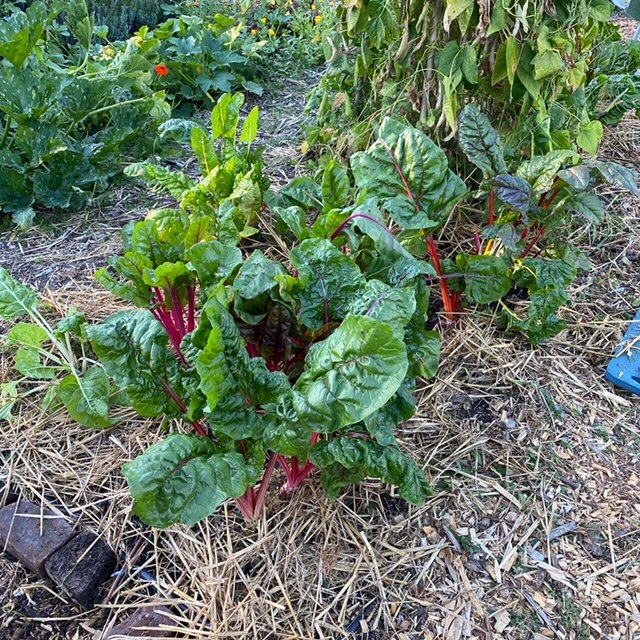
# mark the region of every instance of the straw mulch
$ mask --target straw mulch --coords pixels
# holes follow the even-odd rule
[[[610,187],[603,192],[610,214],[600,229],[577,228],[571,232],[595,266],[572,289],[573,306],[562,311],[569,328],[543,347],[533,348],[520,338],[505,334],[487,309],[464,316],[455,327],[443,327],[443,360],[437,380],[423,384],[419,414],[400,430],[402,445],[430,472],[434,495],[422,508],[409,507],[388,488],[372,481],[346,492],[335,504],[326,501],[315,478],[290,501],[278,496],[275,482],[263,521],[247,525],[231,505],[197,526],[152,531],[131,516],[131,501],[119,467],[165,435],[160,425],[123,414],[120,425],[109,431],[89,431],[71,423],[63,413],[41,416],[36,405],[22,404],[18,420],[1,426],[0,481],[8,479],[24,498],[35,501],[100,534],[118,552],[121,573],[109,587],[102,605],[84,614],[72,608],[47,581],[36,579],[9,558],[0,558],[0,638],[10,640],[86,640],[140,606],[170,606],[177,638],[304,639],[308,638],[425,639],[631,639],[640,637],[640,399],[618,392],[604,380],[604,369],[640,301],[640,214],[637,200]],[[109,219],[91,220],[92,230],[77,229],[80,238],[97,238],[78,249],[80,275],[56,271],[56,245],[22,243],[32,274],[40,263],[49,265],[56,278],[29,278],[35,284],[60,285],[46,294],[60,312],[73,304],[98,319],[115,308],[110,296],[93,290],[86,274],[111,252]],[[608,133],[602,157],[638,165],[640,121],[630,118]],[[5,358],[1,371],[9,377],[11,365]]]

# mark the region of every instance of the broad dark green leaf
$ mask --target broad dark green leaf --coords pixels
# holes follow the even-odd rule
[[[385,323],[389,324],[400,338],[404,338],[404,329],[416,311],[415,287],[393,288],[378,280],[369,280],[348,306],[348,310],[350,314],[367,316]]]
[[[495,177],[492,181],[497,197],[503,202],[519,213],[526,214],[536,207],[535,193],[527,181],[522,177],[506,174],[502,174]]]
[[[410,458],[394,447],[381,445],[369,439],[354,437],[341,437],[325,442],[321,442],[312,449],[311,459],[322,470],[321,481],[330,498],[336,499],[343,488],[369,477],[379,478],[383,481],[398,487],[401,497],[412,504],[422,504],[431,493],[428,479],[420,467]]]
[[[179,365],[168,347],[168,338],[165,330],[155,318],[147,311],[123,311],[112,315],[102,323],[87,328],[87,333],[94,351],[109,377],[113,380],[117,387],[126,391],[132,405],[140,415],[147,417],[180,414],[180,410],[168,394],[166,384],[178,377]]]
[[[111,386],[108,376],[102,368],[97,366],[89,369],[79,376],[71,374],[62,379],[58,387],[58,396],[67,409],[71,417],[81,425],[92,428],[107,428],[112,426],[117,422],[109,417]]]
[[[498,133],[492,126],[488,118],[473,104],[468,104],[461,113],[459,120],[459,141],[462,148],[469,161],[476,165],[483,173],[486,178],[499,174],[504,174],[508,170],[504,159],[502,142]]]
[[[302,242],[300,246],[291,252],[291,261],[298,273],[299,282],[296,291],[300,301],[300,318],[311,330],[319,330],[328,322],[341,320],[346,316],[348,308],[354,296],[364,284],[365,280],[356,264],[329,241],[321,238],[312,238]]]
[[[466,191],[463,181],[449,170],[446,155],[424,133],[397,120],[386,118],[381,125],[379,138],[367,151],[354,154],[351,158],[351,164],[357,186],[369,197],[374,197],[396,223],[407,229],[435,229],[444,222],[455,204]]]
[[[465,291],[468,298],[472,303],[485,304],[497,301],[506,295],[512,287],[512,283],[509,266],[502,257],[490,255],[474,255],[458,254],[456,261],[459,268],[465,275]]]
[[[294,397],[294,402],[301,419],[306,419],[318,431],[329,433],[359,422],[384,405],[395,393],[404,379],[408,366],[406,347],[389,325],[363,316],[348,316],[339,328],[324,341],[313,345],[306,358],[304,371],[296,383],[295,390],[300,394]]]
[[[246,299],[253,299],[264,293],[269,291],[278,285],[276,277],[287,273],[282,264],[269,259],[261,251],[257,250],[250,254],[249,258],[244,262],[233,282],[233,287],[237,294]]]
[[[176,523],[192,525],[210,516],[225,500],[242,496],[247,488],[257,483],[257,469],[246,462],[241,453],[218,453],[212,441],[200,437],[181,434],[174,434],[145,451],[143,455],[123,466],[123,472],[128,482],[134,501],[134,513],[150,526],[164,528]]]

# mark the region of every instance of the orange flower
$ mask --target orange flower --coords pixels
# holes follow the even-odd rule
[[[164,64],[160,64],[155,67],[155,69],[156,73],[160,76],[165,77],[169,75],[169,71],[168,67]]]

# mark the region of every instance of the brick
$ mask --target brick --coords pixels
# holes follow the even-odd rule
[[[108,640],[117,637],[119,640],[121,637],[128,638],[174,638],[173,632],[163,630],[158,628],[161,624],[168,625],[174,625],[173,621],[168,617],[169,609],[164,606],[156,606],[138,608],[133,614],[120,623],[108,630],[99,632],[94,636],[94,640]]]
[[[81,532],[52,554],[46,561],[44,566],[49,577],[61,587],[64,592],[82,608],[89,609],[93,607],[97,599],[100,585],[110,577],[116,567],[116,558],[111,548],[94,534],[89,532]]]
[[[0,549],[5,550],[33,571],[42,576],[46,576],[44,565],[46,560],[56,551],[74,537],[76,533],[72,527],[61,517],[48,510],[26,501],[20,501],[3,507],[0,511]]]

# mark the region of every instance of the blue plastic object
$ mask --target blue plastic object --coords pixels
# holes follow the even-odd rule
[[[607,379],[615,385],[640,396],[640,311],[638,311],[629,329],[625,335],[623,341],[616,351],[616,354],[608,366],[606,372]]]

